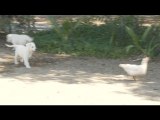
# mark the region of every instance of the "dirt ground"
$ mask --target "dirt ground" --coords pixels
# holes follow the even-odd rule
[[[116,60],[108,59],[100,59],[89,57],[72,57],[68,55],[55,55],[35,52],[32,59],[30,59],[31,69],[27,69],[22,63],[18,65],[14,65],[13,58],[14,60],[14,51],[1,45],[0,50],[0,104],[3,105],[160,105],[160,60],[151,60],[149,63],[147,76],[139,78],[135,81],[129,76],[120,68],[117,66],[121,63],[130,63],[139,64],[141,61],[132,61],[128,59],[123,60],[123,59]]]

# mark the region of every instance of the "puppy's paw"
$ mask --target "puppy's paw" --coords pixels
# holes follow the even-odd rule
[[[20,59],[20,62],[23,62],[23,59]]]
[[[32,68],[30,66],[26,66],[26,68]]]
[[[20,62],[15,62],[16,65],[20,64],[18,63]]]

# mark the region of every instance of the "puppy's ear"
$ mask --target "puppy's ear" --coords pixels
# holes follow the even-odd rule
[[[26,46],[27,47],[30,49],[31,49],[31,44],[29,43],[27,43]]]

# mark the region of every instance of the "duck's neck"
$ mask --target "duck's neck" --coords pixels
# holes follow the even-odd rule
[[[148,62],[142,62],[141,65],[142,65],[144,74],[146,74],[148,65]]]

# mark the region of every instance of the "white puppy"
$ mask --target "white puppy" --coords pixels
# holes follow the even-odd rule
[[[17,64],[18,64],[18,57],[22,58],[20,60],[22,63],[24,60],[24,66],[25,64],[26,68],[31,68],[29,62],[29,57],[30,59],[34,50],[35,52],[36,48],[35,43],[31,42],[32,43],[27,43],[26,46],[22,45],[7,45],[6,43],[6,46],[10,47],[14,47],[15,49],[15,54],[14,63]]]
[[[33,41],[33,38],[30,37],[30,36],[22,34],[23,35],[15,34],[8,34],[6,37],[6,41],[12,43],[14,45],[27,45],[25,44]]]

